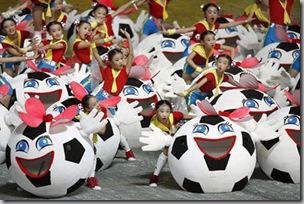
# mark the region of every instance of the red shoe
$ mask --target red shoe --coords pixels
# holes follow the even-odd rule
[[[136,160],[135,157],[135,156],[132,150],[130,150],[126,152],[126,156],[128,160],[128,161],[132,161]]]
[[[98,180],[94,177],[89,177],[87,180],[87,186],[95,190],[100,190],[101,189],[98,185]]]
[[[157,187],[158,177],[157,175],[152,174],[151,178],[150,176],[149,186],[153,187]]]

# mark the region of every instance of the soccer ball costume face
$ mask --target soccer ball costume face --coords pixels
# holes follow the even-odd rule
[[[211,193],[228,192],[242,190],[248,182],[254,170],[256,162],[256,155],[255,146],[248,132],[244,129],[225,117],[217,116],[204,116],[194,118],[185,124],[177,131],[169,148],[168,159],[170,170],[175,180],[182,189],[187,191],[201,193]]]
[[[138,148],[143,145],[139,142],[139,137],[141,136],[141,132],[145,129],[149,128],[151,118],[155,113],[155,111],[151,104],[156,103],[160,100],[159,94],[154,90],[152,80],[140,80],[133,78],[129,78],[123,90],[120,94],[121,98],[126,98],[129,103],[133,102],[135,100],[139,102],[138,106],[141,106],[143,109],[139,115],[143,115],[143,120],[128,125],[122,124],[119,126],[122,133],[127,139],[129,144],[131,148]]]
[[[262,141],[256,144],[257,151],[258,161],[262,169],[269,178],[275,180],[280,181],[286,183],[300,183],[301,179],[300,173],[301,168],[300,163],[301,160],[300,155],[301,143],[300,120],[300,107],[299,106],[295,107],[285,107],[278,110],[269,115],[269,119],[277,119],[283,126],[278,130],[283,133],[280,137],[269,141]]]
[[[148,57],[154,56],[153,61],[149,68],[152,74],[156,73],[160,70],[170,67],[181,58],[184,51],[189,43],[189,37],[185,35],[176,34],[168,36],[166,36],[160,33],[156,33],[146,37],[143,41],[140,42],[136,48],[136,55],[142,54]]]
[[[259,121],[263,113],[268,115],[279,108],[276,102],[267,94],[261,91],[253,89],[230,89],[232,90],[227,90],[220,94],[216,97],[212,99],[210,103],[211,103],[217,112],[220,111],[232,112],[234,110],[238,108],[246,106],[250,108],[250,112],[249,114],[253,116],[256,121]]]
[[[255,56],[256,57],[261,59],[260,62],[265,62],[268,60],[266,59],[274,58],[280,60],[280,65],[286,69],[288,70],[290,66],[294,60],[300,53],[300,45],[301,44],[297,43],[279,42],[281,43],[272,43],[266,46],[259,50]]]
[[[10,175],[19,186],[26,191],[34,195],[41,197],[60,197],[76,190],[83,184],[88,176],[90,169],[93,164],[94,153],[92,148],[89,144],[80,134],[73,122],[70,122],[64,125],[60,124],[49,129],[49,123],[42,122],[37,128],[30,127],[23,123],[15,129],[10,138],[6,150],[6,162]]]
[[[26,101],[25,94],[29,94],[30,97],[34,97],[35,95],[39,96],[39,100],[43,103],[46,109],[56,102],[58,101],[67,99],[69,96],[73,96],[67,83],[57,76],[50,73],[38,72],[34,72],[32,73],[22,74],[15,77],[9,81],[15,91],[16,95],[17,101]]]

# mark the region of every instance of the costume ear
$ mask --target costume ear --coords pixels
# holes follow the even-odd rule
[[[218,115],[218,114],[212,105],[206,100],[201,100],[203,101],[198,101],[196,102],[197,106],[201,109],[202,112],[206,114],[211,116],[212,115]]]
[[[231,113],[230,112],[229,119],[234,121],[243,118],[249,114],[250,110],[247,106],[242,106],[244,107],[241,107],[235,110]]]
[[[144,66],[137,65],[132,67],[129,74],[129,78],[134,78],[144,80],[149,80],[151,76],[151,74],[150,70],[144,67]]]
[[[61,67],[53,72],[52,73],[52,74],[57,75],[63,75],[70,74],[74,72],[74,69],[70,67],[72,66],[64,66],[62,67]]]
[[[284,90],[284,92],[289,101],[290,101],[294,104],[298,106],[300,106],[300,90],[295,90],[292,95],[286,90]]]
[[[119,102],[120,102],[121,98],[120,96],[115,96],[117,97],[113,97],[105,100],[100,100],[99,102],[102,107],[104,107],[108,108],[116,106]]]
[[[255,57],[250,57],[245,59],[241,62],[240,66],[244,68],[251,68],[259,64],[259,60]]]
[[[42,122],[45,115],[45,109],[42,103],[39,99],[33,97],[28,99],[27,99],[25,103],[25,109],[27,113],[19,112],[19,115],[23,122],[29,126],[34,128],[39,126]]]
[[[258,89],[259,88],[257,79],[251,74],[244,74],[240,77],[239,81],[240,85],[245,88],[256,89]]]
[[[84,96],[88,94],[86,90],[82,85],[78,83],[73,81],[73,82],[70,83],[70,86],[73,92],[75,97],[79,100],[81,101]]]
[[[0,86],[0,99],[1,99],[7,95],[10,89],[10,86],[7,84],[3,84],[5,85]]]
[[[136,56],[133,61],[134,65],[137,66],[135,65],[141,66],[145,66],[148,62],[149,60],[147,56],[142,54],[137,56]]]

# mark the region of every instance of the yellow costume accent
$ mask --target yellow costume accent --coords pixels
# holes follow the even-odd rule
[[[204,74],[205,75],[209,73],[212,73],[214,75],[216,87],[214,88],[216,89],[215,92],[215,96],[219,95],[219,87],[222,82],[224,78],[224,73],[220,79],[218,79],[216,71],[216,69],[213,69]]]
[[[156,3],[163,7],[163,11],[162,16],[163,16],[163,20],[166,20],[168,17],[168,13],[166,9],[167,1],[165,0],[163,5],[162,2],[159,0],[155,0]]]
[[[257,18],[258,19],[262,21],[267,22],[270,24],[270,22],[269,18],[265,17],[265,16],[262,12],[261,10],[256,3],[255,3],[251,5],[246,8],[245,11],[246,15],[250,16],[250,17],[254,16],[252,15],[255,14]]]
[[[211,28],[210,26],[206,19],[199,21],[199,23],[203,24],[207,30],[214,31],[215,29],[215,24],[211,25],[213,26]]]
[[[113,77],[113,82],[111,90],[112,93],[114,93],[118,90],[117,89],[116,79],[121,71],[122,70],[116,71],[113,69],[111,69]]]
[[[206,65],[206,68],[209,62],[209,58],[213,55],[214,51],[214,49],[212,49],[208,56],[207,56],[203,45],[201,44],[199,44],[195,46],[191,49],[194,51],[198,54],[205,59],[206,59],[205,67]]]
[[[286,0],[283,4],[280,0],[279,2],[282,6],[284,10],[284,24],[288,25],[291,24],[290,16],[289,15],[286,9],[287,3],[287,2]]]

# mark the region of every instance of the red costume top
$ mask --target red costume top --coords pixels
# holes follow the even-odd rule
[[[216,22],[212,27],[209,27],[209,23],[205,20],[203,20],[198,22],[194,25],[196,28],[196,29],[193,33],[190,40],[191,44],[195,43],[199,43],[200,41],[200,36],[203,32],[208,30],[213,31],[219,28],[220,24],[221,23]]]
[[[113,36],[115,35],[112,27],[112,23],[113,19],[111,15],[107,15],[106,18],[105,23],[104,21],[103,28],[105,29],[101,29],[99,25],[96,32],[96,34],[100,34],[101,33],[105,35],[105,37]],[[111,42],[105,43],[104,42],[103,46],[108,47],[114,44],[110,41]],[[91,24],[93,30],[94,29],[95,29],[97,25],[97,24],[92,23],[94,24]]]
[[[101,74],[104,81],[103,89],[108,93],[114,96],[118,96],[122,90],[127,81],[128,77],[128,75],[126,67],[125,67],[121,70],[115,74],[115,72],[111,67],[107,66],[106,68],[102,68],[100,67]],[[116,84],[116,90],[113,90],[114,84],[115,82]]]
[[[199,45],[195,45],[192,50],[194,50],[192,51],[196,53],[196,54],[198,54],[193,57],[193,62],[196,64],[201,65],[208,64],[210,59],[214,56],[214,51],[211,51],[208,57],[207,55],[206,55],[204,47],[202,44],[197,44]],[[217,44],[216,42],[214,49],[218,50],[219,49],[221,48],[221,44]]]
[[[10,40],[8,36],[7,36],[3,39],[1,43],[2,43],[2,46],[4,49],[8,47],[15,47],[15,46],[19,48],[23,48],[24,42],[26,39],[30,37],[30,32],[21,30],[22,31],[16,30],[16,32],[18,36],[18,42],[17,46],[13,41]]]
[[[215,72],[213,72],[211,71],[207,73],[196,82],[197,83],[199,83],[203,78],[207,78],[207,82],[202,86],[199,88],[201,92],[207,93],[211,91],[215,88],[220,84],[223,82],[227,82],[229,78],[228,75],[224,74],[221,80],[219,82],[215,77]],[[216,69],[212,70],[214,71]]]
[[[50,40],[44,40],[42,41],[43,45],[54,44],[61,43],[64,47],[61,49],[48,49],[44,58],[47,60],[51,60],[56,62],[58,63],[64,60],[63,58],[65,53],[66,53],[67,49],[67,44],[65,40],[61,40],[54,42]]]
[[[288,25],[285,22],[286,20],[287,22],[289,17],[289,23],[290,25],[290,16],[291,8],[294,2],[294,0],[286,0],[286,12],[288,13],[285,13],[284,4],[279,0],[269,0],[269,4],[270,22],[271,22],[276,24],[286,26],[284,25]],[[284,13],[286,14],[284,17]]]
[[[167,10],[168,4],[171,1],[169,0],[164,0],[164,4],[162,4],[160,0],[150,0],[149,3],[149,14],[154,17],[156,18],[165,20],[168,16]]]
[[[64,26],[67,20],[67,15],[63,12],[61,12],[61,13],[57,20],[55,21],[62,23],[62,26]],[[46,14],[42,13],[42,22],[44,26],[45,24],[45,15]]]
[[[183,119],[184,114],[182,112],[178,112],[177,111],[170,113],[170,114],[168,118],[170,123],[170,128],[169,128],[159,121],[156,114],[152,116],[150,123],[161,129],[162,131],[167,132],[170,136],[172,133],[172,126],[175,125]]]
[[[73,41],[72,49],[73,55],[76,55],[77,57],[82,63],[87,64],[91,63],[92,57],[92,49],[90,47],[83,49],[78,49],[78,46],[80,42],[88,42],[88,40],[82,40],[78,38],[75,38],[74,43]]]

